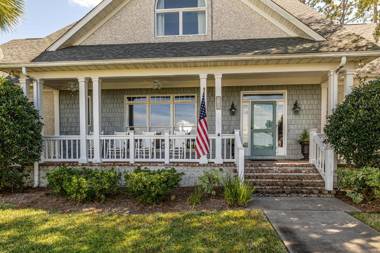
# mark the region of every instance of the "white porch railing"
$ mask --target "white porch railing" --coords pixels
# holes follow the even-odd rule
[[[325,182],[325,189],[329,191],[333,191],[334,187],[334,172],[336,171],[337,163],[336,155],[333,149],[329,144],[325,142],[325,136],[316,132],[314,129],[310,133],[310,163],[314,165],[317,169],[323,178]]]
[[[100,136],[100,148],[101,160],[104,162],[162,162],[167,164],[171,162],[199,162],[195,150],[196,135],[156,135],[152,136],[131,134],[126,136],[106,135]],[[55,136],[53,137],[44,137],[42,160],[48,162],[78,162],[80,159],[80,136]],[[222,162],[235,162],[236,158],[236,135],[232,134],[223,134],[221,138],[222,147],[221,147]],[[210,135],[210,153],[208,157],[208,162],[216,162],[216,135]],[[93,136],[87,136],[87,160],[90,161],[94,159],[94,141]],[[241,143],[239,134],[239,142]]]
[[[74,162],[79,161],[80,157],[80,136],[58,136],[56,137],[44,137],[43,142],[43,146],[42,157],[43,161],[53,161]]]
[[[235,160],[238,172],[238,175],[241,180],[244,181],[245,167],[245,159],[244,148],[242,144],[240,133],[240,131],[236,130],[238,131],[235,131],[235,153],[236,158]]]

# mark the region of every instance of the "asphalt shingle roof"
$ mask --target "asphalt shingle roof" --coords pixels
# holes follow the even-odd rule
[[[361,44],[359,43],[355,44],[355,48],[350,48],[350,44],[343,41],[331,47],[328,41],[322,42],[317,42],[302,38],[270,38],[266,39],[225,40],[221,41],[185,42],[157,43],[129,44],[101,45],[75,46],[57,50],[58,51],[48,51],[44,52],[33,61],[36,62],[75,61],[101,60],[122,59],[162,58],[187,57],[216,56],[242,56],[257,55],[280,54],[310,53],[325,52],[358,51],[378,50],[379,49],[375,44],[366,42]]]

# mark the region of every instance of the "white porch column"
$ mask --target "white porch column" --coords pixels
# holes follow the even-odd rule
[[[215,123],[216,143],[215,150],[216,154],[215,161],[216,164],[223,164],[222,149],[222,74],[215,74]]]
[[[41,80],[35,80],[33,86],[33,102],[35,107],[39,112],[41,117],[43,117],[43,81]]]
[[[333,114],[333,113],[336,108],[338,104],[338,74],[333,70],[331,71],[329,71],[328,78],[328,83],[329,101],[329,106],[328,113],[329,115]]]
[[[54,109],[54,134],[57,136],[61,135],[60,134],[60,116],[59,99],[59,90],[55,90],[53,91]]]
[[[41,80],[34,80],[33,85],[33,102],[35,107],[38,111],[41,118],[43,117],[43,81]],[[39,171],[39,162],[35,162],[34,164],[33,175],[33,185],[35,188],[40,186],[39,185],[40,178]]]
[[[87,163],[88,159],[87,158],[87,135],[88,125],[87,127],[88,122],[87,117],[88,117],[87,113],[88,109],[88,83],[86,78],[78,78],[79,86],[79,93],[80,125],[80,163]]]
[[[21,88],[22,89],[25,96],[28,97],[29,97],[29,85],[27,81],[27,78],[23,76],[19,78],[19,80]]]
[[[206,108],[206,112],[208,108],[207,99],[207,74],[200,74],[200,102],[201,104],[203,93],[205,96]],[[200,164],[208,164],[208,160],[207,156],[204,156],[200,158]]]
[[[354,78],[355,72],[353,70],[349,69],[348,68],[345,72],[345,77],[344,90],[345,96],[351,94],[354,84]]]
[[[92,77],[93,93],[93,130],[94,152],[94,163],[101,163],[101,146],[100,142],[101,124],[101,82],[99,78],[97,77]]]
[[[328,106],[328,85],[326,82],[321,84],[321,132],[323,133],[327,122]]]

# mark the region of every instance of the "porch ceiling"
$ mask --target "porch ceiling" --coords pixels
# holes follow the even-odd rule
[[[327,77],[325,72],[291,72],[287,73],[267,73],[245,74],[229,74],[223,75],[223,86],[240,86],[275,85],[319,84],[325,81]],[[134,89],[138,88],[153,89],[155,85],[159,84],[160,88],[164,89],[167,88],[192,87],[199,87],[199,76],[195,75],[190,76],[162,76],[140,77],[120,77],[106,78],[102,79],[102,89]],[[53,79],[51,80],[46,80],[45,85],[51,88],[65,90],[77,84],[77,79]],[[213,75],[209,75],[208,82],[208,87],[214,87],[215,84]]]

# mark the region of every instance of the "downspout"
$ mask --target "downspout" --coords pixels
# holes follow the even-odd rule
[[[337,73],[337,74],[346,66],[347,62],[347,57],[345,56],[344,55],[341,59],[341,61],[338,67],[335,69],[335,73]]]

